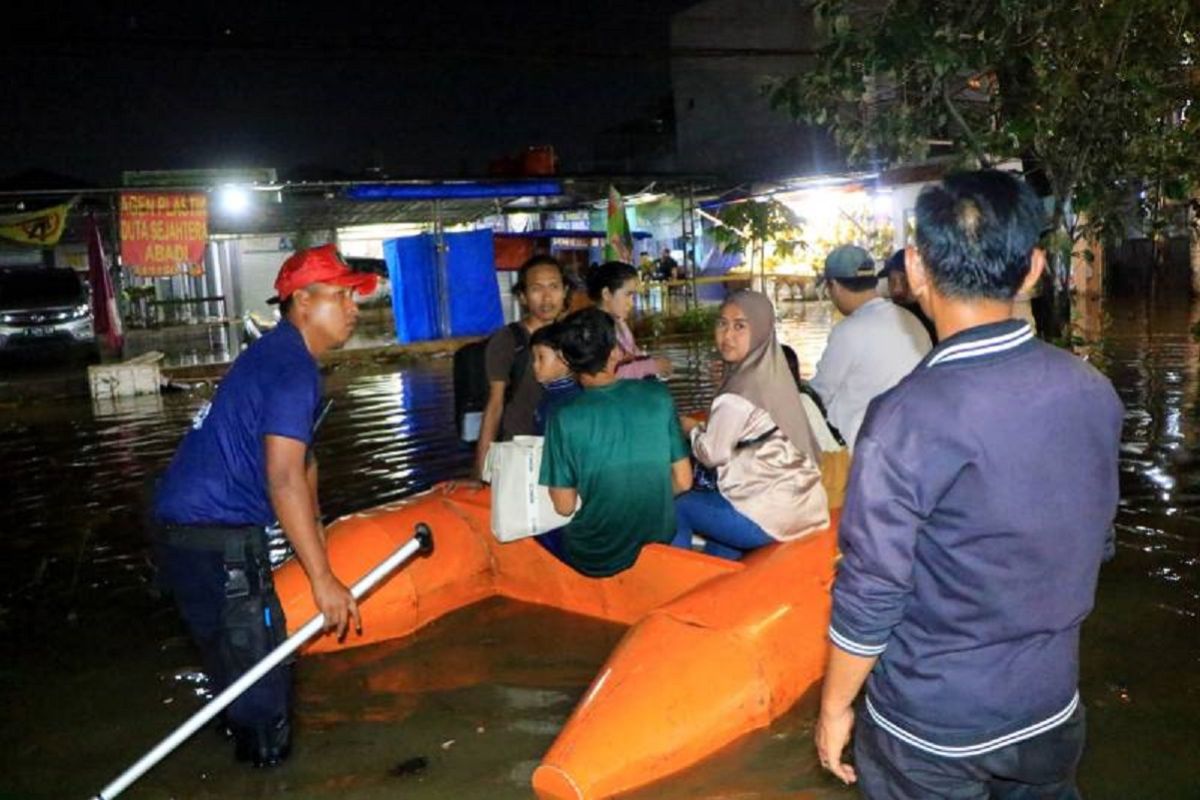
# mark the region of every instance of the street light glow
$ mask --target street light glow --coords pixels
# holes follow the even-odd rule
[[[890,192],[880,193],[874,195],[872,200],[874,213],[877,218],[891,218],[893,209],[893,199]]]
[[[250,194],[245,188],[234,185],[225,185],[218,191],[218,206],[227,214],[239,216],[245,213],[251,206]]]

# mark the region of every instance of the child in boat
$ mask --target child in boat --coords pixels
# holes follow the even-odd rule
[[[558,339],[562,329],[558,322],[539,329],[531,336],[532,365],[535,378],[543,389],[542,397],[535,411],[534,420],[535,435],[544,435],[546,424],[552,413],[578,395],[583,391],[577,382],[573,373],[559,351]]]
[[[599,577],[616,574],[635,564],[643,544],[670,541],[675,529],[673,496],[690,488],[692,477],[686,444],[679,425],[673,400],[667,388],[657,381],[619,380],[616,372],[620,356],[613,316],[597,308],[589,308],[566,317],[558,339],[560,351],[582,386],[584,392],[551,416],[546,429],[539,483],[548,487],[555,509],[561,514],[576,514],[568,525],[536,538],[543,546],[582,574]]]
[[[588,294],[596,306],[608,313],[614,321],[619,355],[617,374],[618,378],[635,379],[655,376],[664,378],[669,377],[673,369],[671,362],[662,356],[652,357],[639,348],[627,323],[637,291],[638,272],[632,265],[617,261],[609,261],[590,271],[587,280]]]
[[[679,423],[691,439],[693,454],[701,464],[717,470],[717,491],[695,489],[676,499],[676,546],[690,548],[693,532],[705,537],[707,554],[738,560],[748,551],[777,541],[793,539],[823,529],[829,525],[828,500],[820,478],[820,451],[785,357],[775,335],[775,317],[771,301],[761,292],[741,291],[730,296],[723,305],[716,326],[716,344],[726,365],[725,378],[711,407],[707,424],[682,416]]]

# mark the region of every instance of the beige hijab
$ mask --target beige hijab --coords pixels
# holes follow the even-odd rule
[[[751,340],[749,353],[741,362],[727,366],[727,372],[717,394],[732,393],[740,396],[767,412],[776,425],[798,451],[816,464],[820,464],[820,449],[810,427],[800,396],[775,332],[775,315],[772,303],[764,293],[743,289],[726,298],[725,305],[734,304],[745,314],[750,326]]]

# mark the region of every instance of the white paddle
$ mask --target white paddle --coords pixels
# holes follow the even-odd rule
[[[287,658],[324,628],[325,616],[319,612],[300,629],[229,686],[113,781],[94,796],[93,800],[112,800],[218,714],[254,683]],[[432,532],[425,523],[417,523],[413,537],[351,587],[351,593],[356,601],[381,582],[400,565],[417,554],[431,552],[433,547]]]

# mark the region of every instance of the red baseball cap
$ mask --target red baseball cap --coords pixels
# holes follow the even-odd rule
[[[352,287],[360,294],[370,294],[377,286],[378,276],[372,273],[356,272],[347,265],[332,243],[296,252],[283,263],[275,280],[276,296],[267,302],[283,302],[296,291],[315,283],[324,283]]]

